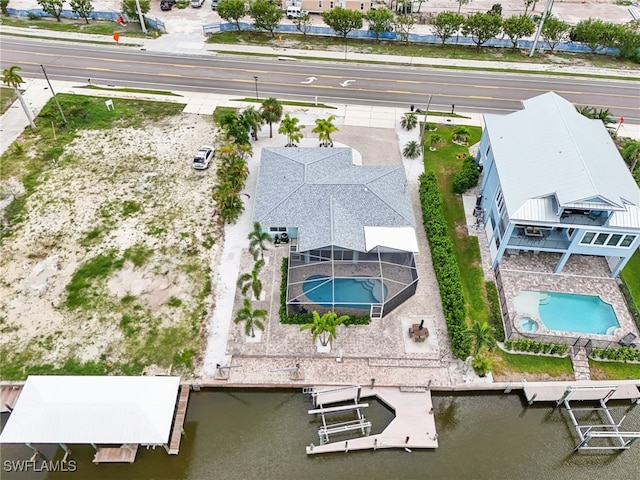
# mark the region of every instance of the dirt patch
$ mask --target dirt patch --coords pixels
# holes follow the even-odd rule
[[[5,352],[31,352],[33,362],[58,365],[67,359],[129,361],[133,347],[142,348],[148,334],[161,338],[168,328],[176,338],[175,349],[191,348],[198,343],[198,324],[211,306],[211,297],[202,295],[223,246],[211,196],[215,173],[215,164],[205,172],[191,169],[191,156],[200,145],[212,143],[215,132],[211,117],[181,114],[135,128],[116,128],[106,131],[83,131],[45,173],[39,186],[28,200],[26,218],[0,247],[0,299],[0,314],[3,330],[0,346]],[[96,259],[114,260],[106,275],[93,277],[96,271],[86,272],[91,303],[78,308],[68,308],[69,287],[82,266],[97,263]],[[9,188],[15,179],[9,179],[1,188]],[[170,359],[172,353],[157,351],[163,354]]]

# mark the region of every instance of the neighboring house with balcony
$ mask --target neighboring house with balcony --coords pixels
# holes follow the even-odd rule
[[[485,225],[493,267],[497,266],[506,251],[552,252],[561,254],[553,272],[560,273],[571,255],[588,255],[605,257],[611,271],[611,278],[616,277],[640,245],[640,190],[601,120],[589,119],[580,114],[571,103],[552,92],[522,101],[524,109],[507,115],[484,114],[485,128],[481,139],[478,160],[484,172],[476,213]]]
[[[371,315],[374,319],[384,316],[415,293],[418,280],[414,255],[418,250],[414,218],[403,165],[354,165],[351,148],[280,148],[262,149],[252,221],[261,223],[263,230],[280,239],[285,232],[288,243],[280,243],[280,248],[289,247],[288,258],[287,313],[333,310],[350,315]]]

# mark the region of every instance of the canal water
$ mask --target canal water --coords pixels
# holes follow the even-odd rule
[[[396,450],[354,451],[326,455],[306,456],[305,445],[318,442],[319,420],[306,413],[312,406],[298,390],[246,389],[219,389],[192,393],[179,456],[169,456],[162,447],[154,450],[140,449],[134,464],[92,464],[93,448],[86,446],[74,446],[72,458],[77,462],[75,472],[15,473],[6,471],[6,461],[28,459],[32,453],[26,446],[2,445],[2,479],[76,479],[109,480],[122,479],[161,480],[178,479],[253,480],[346,479],[350,480],[477,479],[517,479],[574,480],[586,478],[640,479],[640,441],[622,453],[572,453],[576,442],[575,433],[563,408],[552,409],[550,405],[528,407],[517,393],[492,395],[433,395],[434,410],[440,448],[433,450]],[[623,430],[640,431],[640,406],[610,402],[616,420],[627,414]],[[380,403],[367,399],[371,405],[364,414],[373,424],[372,433],[380,433],[393,417],[393,413]],[[60,448],[43,447],[42,451],[49,458],[62,459]]]

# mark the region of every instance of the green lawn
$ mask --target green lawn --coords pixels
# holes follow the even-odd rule
[[[481,265],[480,251],[477,238],[467,235],[465,219],[461,196],[454,193],[452,187],[453,178],[462,165],[463,160],[455,156],[468,152],[468,147],[457,145],[450,141],[454,126],[446,125],[437,125],[437,133],[445,139],[445,143],[435,151],[425,150],[425,172],[432,172],[436,175],[443,200],[443,208],[447,223],[448,233],[454,243],[454,249],[461,273],[466,304],[468,321],[477,320],[484,321],[488,319],[488,309],[485,292],[483,271]],[[468,145],[473,145],[479,141],[481,134],[481,127],[467,127],[471,135]],[[434,120],[427,118],[430,123]],[[428,131],[425,138],[429,137]]]
[[[591,360],[589,361],[592,379],[606,380],[621,379],[640,379],[640,364],[636,364],[617,362],[602,362]]]
[[[492,61],[498,62],[543,63],[549,64],[561,62],[587,62],[602,68],[627,68],[636,69],[640,72],[640,65],[630,62],[625,62],[611,56],[568,53],[555,52],[553,56],[537,54],[532,58],[525,54],[519,49],[497,48],[481,48],[478,52],[475,47],[459,45],[448,45],[417,43],[406,43],[395,41],[382,41],[378,42],[368,39],[355,39],[349,38],[347,44],[347,53],[369,53],[385,55],[400,55],[410,57],[449,58]],[[207,41],[214,44],[241,44],[265,46],[280,48],[284,45],[291,49],[313,50],[344,49],[344,42],[342,38],[337,36],[318,36],[295,34],[278,34],[273,37],[267,33],[244,31],[227,31],[211,35]]]
[[[162,33],[148,28],[148,32],[146,35],[142,32],[139,23],[129,23],[124,26],[112,21],[98,20],[92,20],[87,24],[83,19],[63,19],[59,22],[52,18],[43,18],[31,20],[27,17],[2,16],[2,25],[25,28],[34,28],[51,31],[92,34],[101,35],[112,35],[115,31],[124,37],[155,37]]]
[[[636,305],[640,307],[640,251],[636,251],[635,253],[622,271],[622,276],[630,291]]]
[[[0,114],[4,114],[10,107],[17,97],[15,93],[14,89],[6,87],[0,87]]]
[[[513,354],[497,349],[495,355],[493,356],[494,364],[493,370],[496,375],[504,374],[510,371],[523,372],[538,375],[548,375],[552,377],[570,376],[572,379],[574,374],[571,361],[568,357],[561,358],[533,355]]]

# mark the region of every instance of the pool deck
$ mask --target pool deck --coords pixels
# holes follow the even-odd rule
[[[609,277],[610,272],[604,257],[572,255],[560,275],[553,272],[561,254],[541,252],[514,252],[504,254],[500,263],[500,271],[508,308],[508,313],[514,329],[514,338],[528,338],[539,341],[560,341],[579,337],[592,339],[594,346],[602,347],[615,346],[618,341],[630,332],[638,334],[638,330],[627,308],[625,300],[615,279]],[[521,316],[513,300],[523,291],[538,291],[599,296],[604,301],[612,306],[618,319],[620,326],[612,335],[588,334],[577,332],[563,332],[542,328],[535,332],[526,332],[521,329],[518,320]],[[486,280],[495,281],[485,232],[482,228],[474,228],[475,217],[473,217],[476,195],[463,195],[468,234],[478,237],[481,252],[482,264]]]

